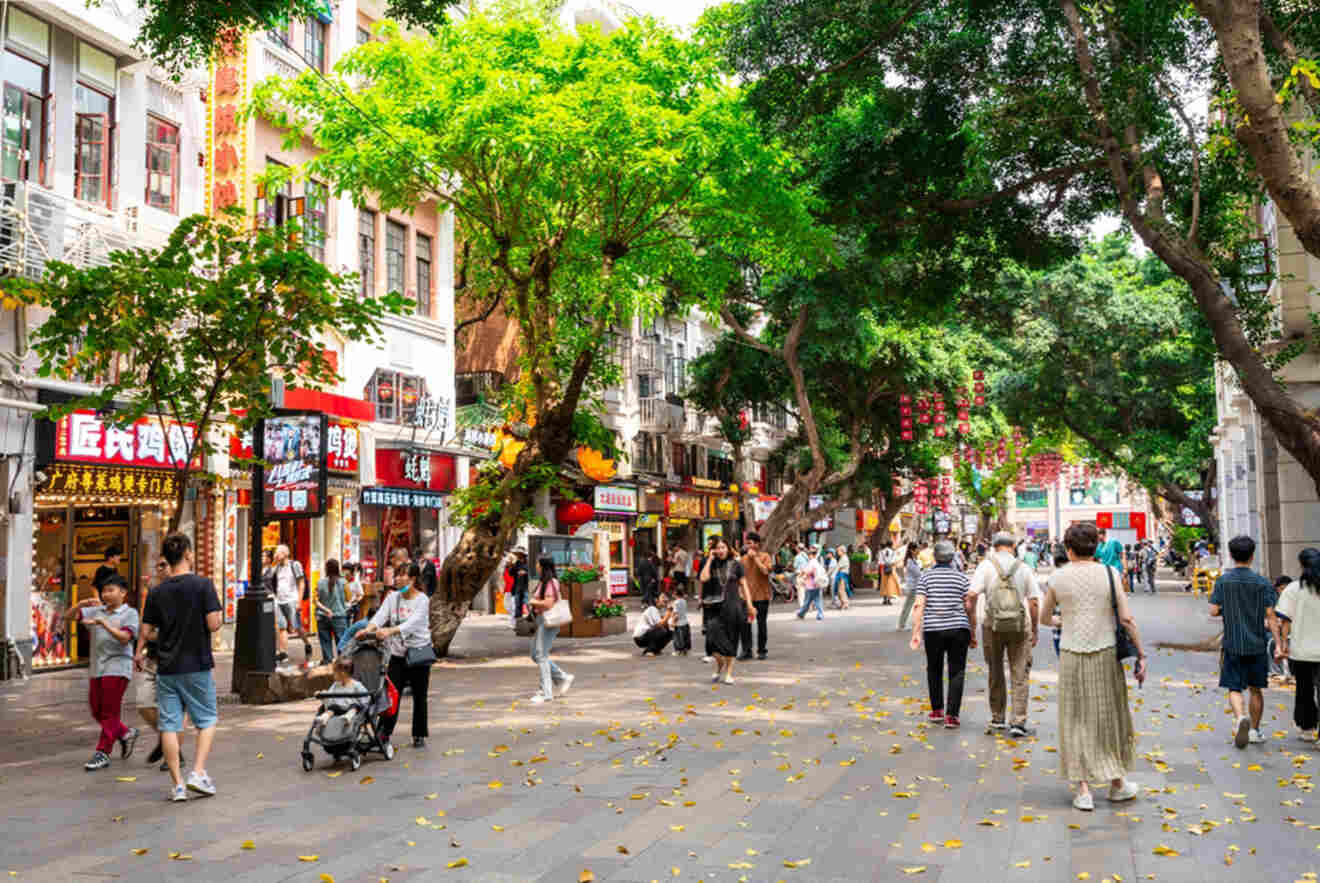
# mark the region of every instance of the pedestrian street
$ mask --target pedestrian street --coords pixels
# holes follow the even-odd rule
[[[987,735],[984,661],[972,650],[960,731],[928,724],[924,659],[895,628],[898,610],[865,593],[850,611],[799,622],[784,604],[771,613],[769,660],[737,664],[734,686],[714,685],[697,657],[639,658],[631,640],[561,641],[555,656],[577,678],[572,694],[542,707],[528,704],[538,679],[521,643],[500,635],[492,655],[472,653],[488,626],[470,626],[467,658],[441,661],[431,678],[431,738],[423,751],[402,746],[392,762],[370,757],[356,773],[319,755],[313,773],[300,770],[298,752],[316,703],[253,707],[224,704],[210,767],[219,795],[178,804],[166,802],[168,779],[137,756],[92,774],[82,770],[89,725],[76,705],[24,709],[21,692],[0,701],[0,728],[26,727],[24,740],[0,739],[0,801],[4,813],[0,871],[19,881],[260,881],[729,881],[1293,881],[1320,872],[1320,819],[1311,808],[1315,752],[1294,735],[1291,691],[1274,686],[1266,693],[1265,744],[1233,748],[1224,693],[1214,687],[1218,660],[1213,653],[1155,650],[1145,688],[1129,683],[1140,757],[1131,778],[1143,787],[1138,800],[1111,808],[1099,789],[1094,813],[1077,812],[1056,770],[1055,658],[1045,630],[1035,651],[1029,710],[1036,737],[1018,741]],[[1166,584],[1161,595],[1131,597],[1146,642],[1191,642],[1215,633],[1199,598]],[[36,749],[33,727],[49,726],[53,754]],[[62,742],[57,728],[84,737]]]

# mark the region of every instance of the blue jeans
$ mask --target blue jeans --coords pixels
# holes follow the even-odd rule
[[[335,657],[336,644],[338,639],[345,635],[348,629],[347,615],[328,617],[317,615],[317,629],[321,652],[322,662],[331,662]]]
[[[553,697],[553,683],[565,681],[566,675],[550,658],[550,649],[559,629],[546,627],[538,615],[537,628],[532,641],[531,654],[532,660],[537,663],[540,669],[541,693],[548,699]]]
[[[841,571],[835,575],[833,587],[834,596],[836,601],[841,602],[852,596],[849,574]]]
[[[163,732],[182,732],[185,711],[199,730],[209,729],[215,726],[218,720],[216,692],[212,670],[208,669],[203,671],[183,674],[157,674],[158,731]]]
[[[804,617],[809,608],[814,605],[817,611],[817,618],[823,618],[823,606],[821,598],[821,589],[807,589],[802,607],[797,612],[798,619]]]

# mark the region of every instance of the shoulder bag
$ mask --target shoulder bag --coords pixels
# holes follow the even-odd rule
[[[547,628],[559,628],[570,623],[573,619],[570,603],[561,595],[552,607],[546,610],[541,614],[543,622]],[[545,596],[545,586],[543,584],[540,594],[543,599]],[[558,584],[556,590],[558,595]]]
[[[1117,607],[1113,571],[1108,565],[1101,565],[1105,567],[1111,593],[1111,603],[1114,615],[1115,625],[1115,646],[1117,659],[1121,662],[1125,659],[1136,657],[1138,653],[1126,627],[1120,622]]]
[[[436,662],[437,658],[433,647],[429,642],[421,647],[405,647],[405,664],[409,667],[430,666]],[[401,624],[401,616],[398,598],[400,593],[396,592],[394,610],[395,628]]]

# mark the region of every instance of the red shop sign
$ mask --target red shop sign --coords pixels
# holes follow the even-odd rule
[[[329,415],[327,419],[326,464],[328,471],[357,475],[359,467],[360,447],[360,434],[356,422]],[[237,435],[231,435],[229,439],[229,455],[232,460],[253,460],[254,456],[251,444],[252,439],[250,431]]]
[[[105,422],[93,410],[77,410],[56,421],[54,460],[62,462],[76,462],[158,468],[175,468],[182,464],[196,435],[196,424],[181,423],[168,418],[145,417],[122,429]],[[193,453],[192,468],[201,468],[201,446],[197,445]]]
[[[437,491],[449,491],[456,487],[456,461],[452,455],[429,452],[417,452],[394,449],[377,449],[376,454],[376,477],[378,485],[399,488],[424,488]]]

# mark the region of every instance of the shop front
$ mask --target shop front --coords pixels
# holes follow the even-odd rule
[[[702,526],[702,543],[704,547],[712,536],[723,536],[727,542],[741,546],[741,538],[738,533],[737,524],[739,513],[738,499],[730,495],[706,495],[707,517]]]
[[[84,626],[63,620],[65,612],[80,601],[96,596],[91,582],[96,570],[106,562],[106,552],[121,552],[117,568],[130,587],[128,603],[140,608],[174,510],[184,461],[196,426],[148,416],[127,427],[115,427],[90,410],[79,410],[54,421],[38,421],[36,440],[36,484],[33,518],[33,574],[30,598],[33,672],[86,663],[89,643]]]
[[[403,548],[411,558],[419,547],[427,558],[440,559],[446,550],[442,548],[443,533],[448,524],[445,509],[448,496],[456,486],[457,461],[452,455],[414,449],[378,449],[375,455],[377,486],[362,489],[360,527],[361,561],[370,581],[384,581],[386,565],[394,549]]]
[[[698,529],[706,515],[706,505],[704,496],[700,494],[670,491],[665,495],[664,540],[665,551],[681,546],[690,553],[697,552],[699,543],[704,545],[704,540],[699,536]]]
[[[633,526],[638,514],[638,491],[636,487],[621,485],[596,485],[593,490],[594,509],[598,535],[605,536],[605,549],[602,558],[605,565],[609,590],[612,596],[627,594],[631,585],[637,552],[633,539]]]

